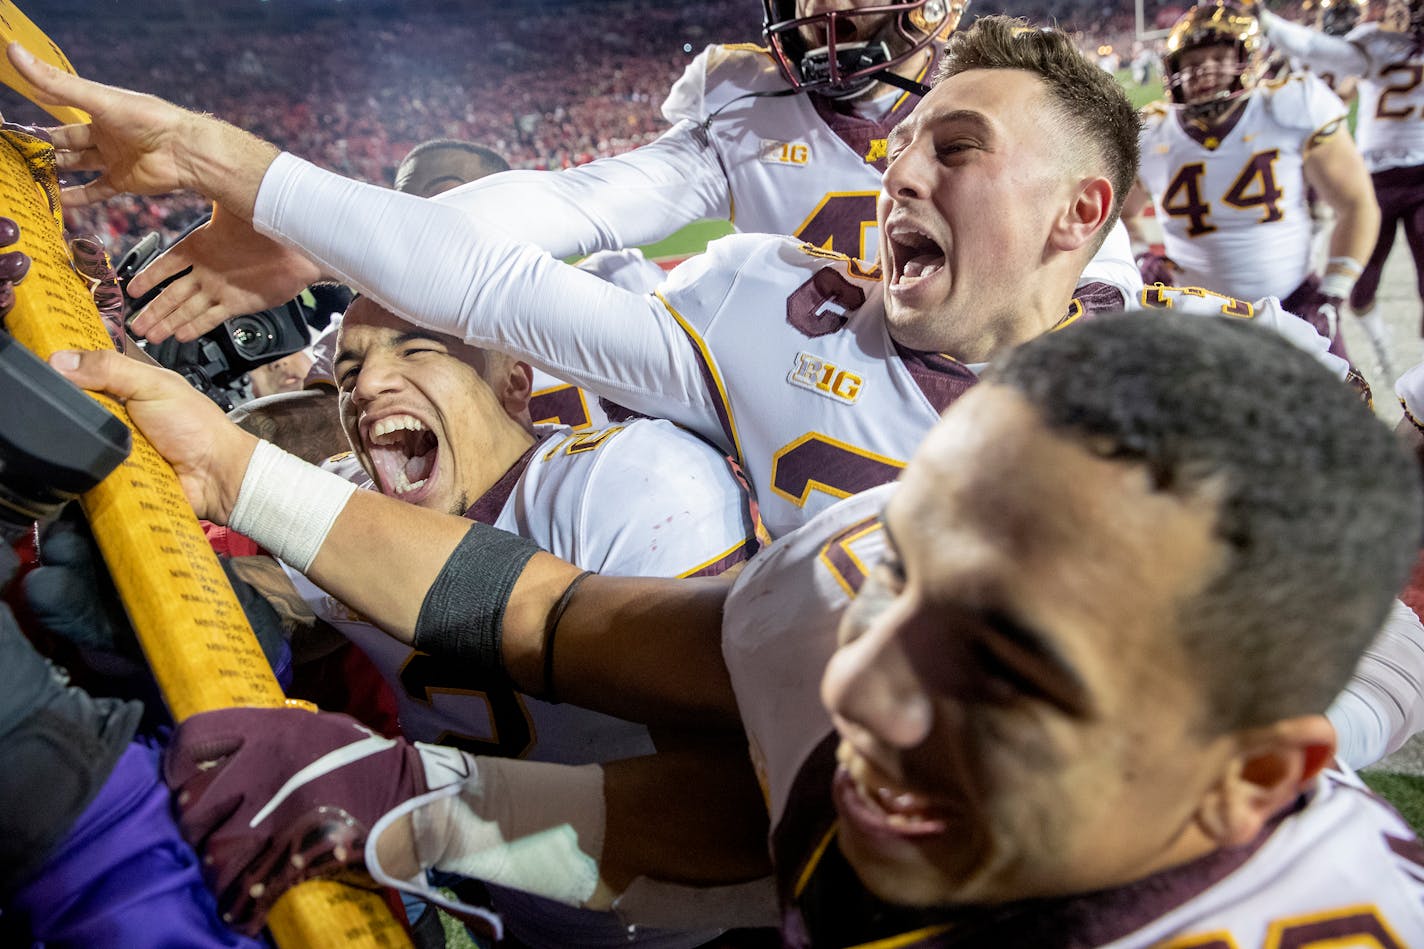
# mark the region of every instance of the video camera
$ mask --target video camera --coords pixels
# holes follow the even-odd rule
[[[10,334],[0,329],[0,537],[11,544],[32,529],[34,522],[53,517],[64,504],[93,487],[129,454],[132,438],[125,424],[19,344]]]
[[[242,397],[249,370],[305,349],[310,343],[307,308],[297,299],[280,306],[257,313],[234,317],[195,340],[184,343],[174,338],[146,346],[145,352],[157,362],[176,371],[226,411],[230,411]],[[163,251],[162,239],[157,232],[151,232],[127,251],[114,267],[126,302],[125,319],[144,307],[169,283],[187,271],[174,276],[140,298],[134,299],[128,294],[128,285],[133,276]],[[205,216],[194,227],[206,222]]]

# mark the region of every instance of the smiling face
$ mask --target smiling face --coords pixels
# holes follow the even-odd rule
[[[1068,275],[1043,273],[1054,225],[1072,204],[1080,178],[1068,168],[1061,128],[1042,81],[1023,69],[970,70],[941,81],[890,135],[888,167],[879,200],[880,259],[885,268],[885,314],[891,334],[899,344],[923,351],[943,352],[965,362],[983,362],[1001,348],[1027,340],[1051,327],[1066,311],[1081,263]]]
[[[362,464],[382,493],[428,508],[461,515],[512,465],[534,440],[526,424],[530,369],[524,364],[471,347],[450,336],[422,330],[384,310],[367,298],[354,302],[343,318],[335,363],[342,425]]]
[[[1213,538],[1214,502],[1153,491],[1145,467],[1094,456],[1081,440],[1048,431],[1020,393],[986,382],[960,400],[922,447],[884,513],[890,551],[843,617],[840,647],[825,670],[821,693],[842,739],[833,796],[840,815],[840,847],[868,889],[886,901],[915,905],[1000,901],[1083,892],[1120,884],[1206,853],[1214,846],[1198,822],[1204,801],[1232,758],[1231,738],[1204,736],[1202,687],[1182,673],[1184,656],[1173,632],[1180,603],[1200,590],[1220,561],[1220,544]]]
[[[1237,51],[1234,45],[1222,43],[1202,46],[1186,50],[1179,55],[1178,63],[1183,93],[1188,104],[1209,102],[1223,96],[1232,90],[1241,72]]]

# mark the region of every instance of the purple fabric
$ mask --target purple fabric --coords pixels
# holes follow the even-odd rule
[[[238,935],[218,920],[215,900],[205,886],[195,853],[182,839],[171,811],[169,792],[160,779],[160,750],[138,739],[123,754],[97,798],[82,815],[34,880],[18,890],[4,908],[7,936],[15,925],[31,945],[49,947],[104,947],[110,949],[202,949],[207,946],[258,949],[270,944]]]

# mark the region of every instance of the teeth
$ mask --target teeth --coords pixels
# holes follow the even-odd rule
[[[410,482],[404,470],[399,470],[396,477],[396,482],[393,486],[394,491],[399,495],[410,493],[423,487],[426,483],[428,479],[422,479],[415,482]]]
[[[373,424],[369,432],[369,437],[372,442],[379,444],[379,440],[392,433],[399,431],[424,431],[426,427],[421,421],[409,415],[402,414],[384,418]]]
[[[902,273],[902,279],[915,279],[929,276],[943,269],[943,261],[930,263],[921,258],[917,258],[905,263]]]

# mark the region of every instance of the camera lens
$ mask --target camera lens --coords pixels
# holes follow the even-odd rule
[[[273,349],[276,342],[276,335],[270,324],[259,315],[247,315],[234,318],[230,321],[229,331],[237,353],[241,358],[248,360],[259,360]]]

